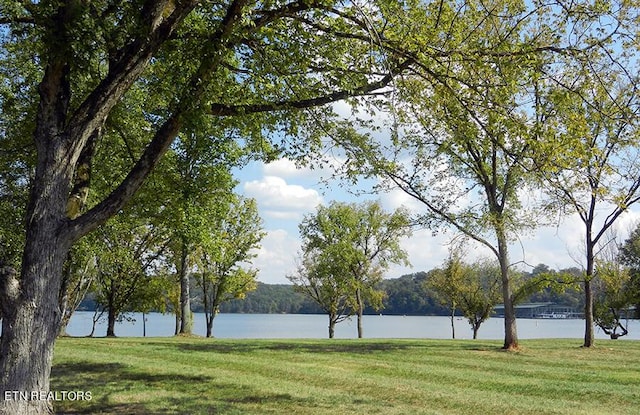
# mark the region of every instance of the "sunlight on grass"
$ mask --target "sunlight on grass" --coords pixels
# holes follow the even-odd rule
[[[594,349],[582,349],[572,340],[534,340],[525,342],[520,352],[500,351],[500,343],[488,341],[411,340],[218,340],[195,338],[126,338],[110,339],[67,338],[58,340],[52,375],[52,390],[91,390],[93,398],[90,402],[56,402],[58,413],[77,414],[288,414],[579,414],[636,414],[640,399],[640,341],[603,341]]]

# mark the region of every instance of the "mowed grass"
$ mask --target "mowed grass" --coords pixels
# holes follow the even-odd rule
[[[594,349],[581,349],[579,340],[526,340],[519,352],[501,351],[501,342],[444,340],[231,340],[176,337],[172,338],[64,338],[57,341],[51,387],[52,391],[92,391],[92,401],[59,401],[55,403],[56,412],[70,414],[439,414],[572,414],[640,414],[640,341],[599,341]]]

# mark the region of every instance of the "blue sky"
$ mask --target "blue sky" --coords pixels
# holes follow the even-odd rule
[[[334,181],[325,184],[322,179],[330,177],[331,169],[312,170],[304,168],[296,168],[295,163],[285,158],[268,164],[254,162],[237,172],[236,177],[240,182],[236,190],[241,194],[256,199],[261,216],[264,221],[264,228],[267,233],[252,265],[260,270],[258,280],[265,283],[289,283],[285,276],[294,272],[296,258],[300,249],[298,226],[305,214],[313,213],[319,204],[327,204],[333,200],[354,202],[376,197],[371,195],[357,196],[349,192]],[[544,263],[555,269],[578,265],[582,257],[580,253],[583,242],[583,225],[576,216],[564,218],[560,225],[540,228],[525,236],[511,246],[511,262],[523,261],[533,266]],[[395,266],[387,272],[386,278],[396,278],[408,273],[430,270],[441,265],[448,255],[448,242],[456,235],[452,232],[440,233],[435,237],[430,229],[416,230],[412,236],[403,240],[402,245],[409,255],[411,267]],[[376,195],[383,207],[390,211],[403,205],[415,212],[421,211],[422,207],[401,191]],[[640,220],[640,214],[637,208],[624,214],[617,224],[621,237],[626,237],[629,228]],[[487,250],[471,243],[466,247],[470,257],[490,256]],[[522,264],[523,269],[529,269]]]

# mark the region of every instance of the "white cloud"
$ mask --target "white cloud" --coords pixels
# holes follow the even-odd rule
[[[259,206],[265,213],[269,212],[273,215],[277,216],[286,212],[299,212],[299,216],[303,213],[313,210],[318,204],[322,203],[322,198],[316,190],[306,188],[302,186],[289,184],[283,178],[274,176],[266,176],[259,180],[248,181],[244,185],[244,194],[257,200]],[[297,215],[289,215],[290,218],[295,218]]]
[[[423,213],[425,209],[424,205],[420,202],[400,189],[397,188],[380,195],[380,203],[386,210],[391,211],[395,210],[401,207],[405,207],[412,213]]]
[[[266,176],[274,176],[301,181],[311,182],[317,184],[332,177],[337,169],[344,163],[345,159],[337,156],[333,156],[325,155],[326,159],[324,164],[313,168],[298,165],[295,161],[285,158],[279,159],[269,163],[262,165],[262,173]]]
[[[289,234],[286,230],[280,229],[267,231],[267,236],[262,239],[261,248],[257,251],[257,256],[252,262],[254,267],[259,270],[258,279],[262,282],[270,284],[286,284],[290,282],[285,278],[295,270],[295,259],[300,248],[300,242],[296,236]]]
[[[282,158],[263,165],[262,170],[265,176],[293,177],[297,177],[301,175],[308,173],[309,169],[299,168],[294,161],[286,158]]]
[[[617,231],[621,238],[626,239],[629,235],[640,223],[640,212],[629,210],[621,215],[617,220],[615,226]]]

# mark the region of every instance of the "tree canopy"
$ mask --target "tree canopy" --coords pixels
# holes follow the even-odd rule
[[[382,304],[382,292],[377,289],[377,285],[382,279],[382,273],[393,263],[407,263],[406,252],[400,248],[400,238],[410,234],[409,220],[406,211],[399,209],[392,213],[385,213],[378,202],[365,202],[359,205],[334,202],[328,206],[319,206],[315,215],[307,215],[299,227],[303,241],[301,266],[297,273],[288,277],[292,282],[321,305],[329,315],[330,323],[330,337],[333,337],[333,326],[342,319],[353,314],[358,315],[358,336],[362,337],[362,315],[367,304],[378,310]]]
[[[72,245],[124,208],[182,131],[195,129],[210,138],[210,151],[222,160],[230,154],[216,145],[217,139],[230,139],[264,156],[275,149],[299,152],[317,147],[318,121],[332,115],[332,109],[303,110],[352,96],[365,95],[386,86],[396,73],[407,65],[407,59],[384,65],[376,42],[371,42],[370,29],[361,23],[362,9],[352,3],[305,1],[251,3],[243,0],[224,2],[145,0],[120,3],[106,0],[89,2],[59,1],[22,2],[6,1],[0,4],[2,79],[1,97],[3,133],[1,139],[3,170],[2,196],[3,208],[15,203],[15,224],[8,215],[2,236],[8,242],[4,262],[20,267],[20,274],[8,269],[0,279],[0,301],[3,317],[3,333],[0,351],[1,390],[47,390],[53,346],[60,320],[57,310],[64,262]],[[105,179],[92,168],[94,162],[105,159],[109,153],[117,166],[129,162],[121,177],[107,183],[110,191],[95,200],[89,197],[92,184]],[[3,411],[48,413],[48,402],[1,401]],[[111,154],[103,143],[119,139],[127,145],[127,154]],[[16,240],[8,240],[9,231],[23,228]],[[22,153],[19,157],[9,157],[11,151]]]
[[[507,202],[517,204],[517,180],[526,170],[516,160],[534,142],[548,143],[538,125],[521,121],[532,114],[541,122],[536,92],[543,82],[571,90],[573,86],[566,62],[597,75],[612,68],[635,85],[634,65],[638,43],[636,26],[637,4],[633,1],[523,2],[514,0],[407,2],[381,0],[364,5],[352,2],[304,0],[253,2],[238,0],[216,3],[192,0],[78,1],[6,1],[0,2],[0,105],[2,109],[0,143],[0,195],[2,263],[0,281],[3,333],[0,346],[0,391],[48,391],[53,346],[60,322],[59,306],[65,261],[73,244],[123,210],[181,133],[193,132],[204,137],[209,154],[219,160],[235,159],[237,146],[262,158],[284,153],[314,161],[322,159],[309,156],[329,140],[348,148],[347,170],[376,174],[380,162],[398,154],[365,139],[351,122],[338,121],[330,103],[345,99],[361,110],[391,107],[393,134],[384,144],[399,144],[407,137],[433,139],[433,135],[410,134],[421,129],[432,133],[433,121],[441,117],[446,123],[436,127],[448,139],[437,158],[418,150],[416,163],[450,157],[453,173],[488,179],[471,184],[468,190],[481,188],[488,200],[474,226],[495,231],[500,246],[502,226],[518,224],[506,208]],[[48,402],[0,401],[1,409],[9,413],[48,413]],[[501,258],[505,302],[510,300],[506,252]],[[118,174],[94,167],[107,161],[117,166]],[[362,151],[382,150],[383,157],[362,158]],[[107,190],[93,199],[90,191],[100,182]],[[517,345],[514,326],[504,346]],[[111,152],[110,143],[119,142],[126,151]],[[443,218],[463,218],[457,210]],[[458,150],[464,150],[465,158],[455,159]],[[375,169],[360,169],[368,163]],[[577,95],[587,104],[589,97]],[[460,126],[450,125],[458,117]]]

